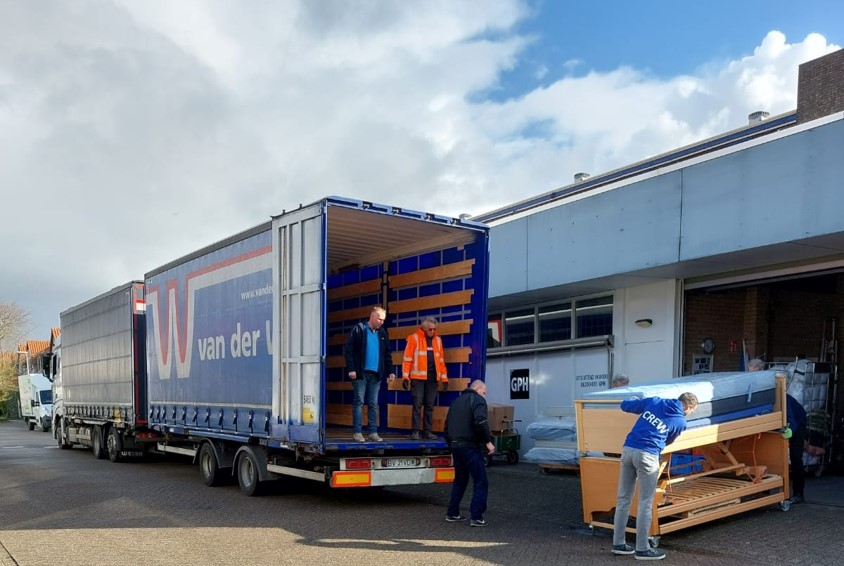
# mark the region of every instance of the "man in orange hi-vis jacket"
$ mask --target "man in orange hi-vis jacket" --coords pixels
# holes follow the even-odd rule
[[[403,387],[411,389],[413,401],[412,430],[412,438],[416,440],[420,439],[420,408],[424,405],[424,421],[422,437],[433,440],[438,438],[432,431],[433,422],[433,405],[436,398],[438,383],[448,383],[442,341],[436,332],[438,321],[432,317],[428,317],[423,320],[419,330],[408,336],[402,366]]]

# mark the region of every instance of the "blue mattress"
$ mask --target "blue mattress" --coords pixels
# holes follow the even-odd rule
[[[724,372],[674,378],[670,382],[644,385],[634,385],[586,394],[583,398],[590,408],[598,408],[604,405],[589,405],[587,400],[615,400],[620,401],[633,397],[647,397],[676,398],[685,392],[692,392],[698,397],[699,407],[691,415],[688,423],[689,427],[722,422],[771,412],[775,401],[776,372],[772,370],[753,372]]]

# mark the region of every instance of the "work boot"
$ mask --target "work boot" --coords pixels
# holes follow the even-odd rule
[[[420,440],[420,432],[416,430],[414,430],[411,435],[411,439],[414,440]]]
[[[361,442],[365,442],[365,439],[362,433],[354,433],[353,438],[354,441]]]
[[[426,431],[422,433],[423,438],[427,440],[438,440],[438,437],[430,431]]]

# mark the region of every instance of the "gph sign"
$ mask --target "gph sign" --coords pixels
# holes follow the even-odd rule
[[[529,369],[525,368],[526,369],[515,369],[510,371],[510,399],[529,399]]]

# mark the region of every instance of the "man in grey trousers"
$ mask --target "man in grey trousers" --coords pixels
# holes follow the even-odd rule
[[[686,416],[695,410],[698,404],[697,397],[692,393],[682,393],[678,399],[663,399],[656,397],[642,399],[634,398],[622,401],[620,408],[626,412],[640,415],[626,439],[622,451],[616,510],[614,518],[614,533],[612,553],[628,555],[635,554],[636,560],[660,560],[665,558],[665,553],[654,548],[650,548],[648,534],[652,518],[653,502],[659,474],[661,451],[686,429]],[[626,531],[630,507],[637,481],[639,485],[636,521],[636,548],[626,544]]]

